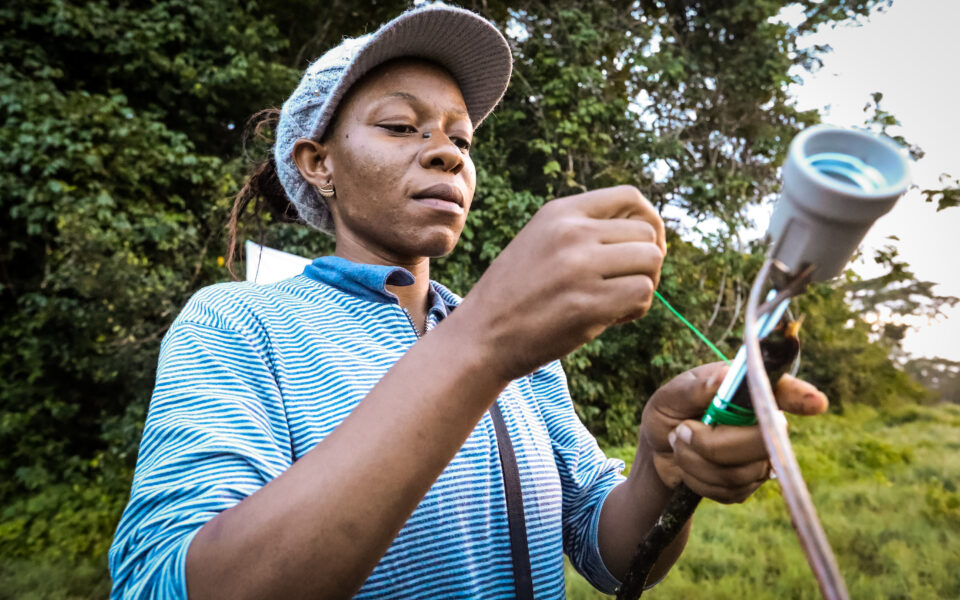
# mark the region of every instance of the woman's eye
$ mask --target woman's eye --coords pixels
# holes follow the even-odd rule
[[[414,133],[417,131],[413,126],[409,125],[401,124],[382,124],[379,126],[393,133],[403,134]]]

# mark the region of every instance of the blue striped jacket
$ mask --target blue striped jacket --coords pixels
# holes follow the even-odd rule
[[[186,598],[185,557],[192,538],[205,522],[259,489],[328,435],[418,338],[407,315],[385,286],[411,284],[414,277],[403,268],[357,264],[335,257],[323,257],[308,265],[303,274],[271,285],[227,283],[204,288],[192,297],[163,339],[155,387],[140,448],[130,499],[120,522],[108,557],[113,583],[112,598]],[[596,540],[600,510],[608,492],[622,480],[623,462],[607,458],[576,416],[559,361],[510,383],[497,399],[516,452],[521,480],[535,592],[538,598],[564,597],[563,553],[598,588],[609,593],[619,584],[602,563]],[[487,413],[423,499],[356,597],[361,598],[510,598],[514,591],[503,483],[494,429]],[[433,281],[427,327],[433,328],[461,299]]]

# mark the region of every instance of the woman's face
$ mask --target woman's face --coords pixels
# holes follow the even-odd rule
[[[338,253],[345,247],[371,254],[364,258],[396,264],[408,263],[427,257],[443,256],[452,251],[462,231],[475,189],[476,173],[469,152],[473,128],[457,83],[444,69],[429,62],[404,59],[383,64],[355,86],[340,106],[334,130],[320,146],[319,160],[324,179],[334,184],[337,196],[329,202],[336,228]]]

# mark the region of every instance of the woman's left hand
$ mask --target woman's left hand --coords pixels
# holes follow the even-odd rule
[[[724,503],[742,502],[770,476],[770,465],[759,427],[709,426],[701,423],[700,419],[714,396],[727,370],[723,363],[712,363],[695,368],[676,377],[655,392],[644,408],[638,443],[638,460],[642,459],[640,452],[652,453],[653,463],[659,477],[670,489],[682,482],[699,495]],[[775,386],[775,395],[780,408],[793,414],[810,415],[822,413],[829,406],[826,396],[812,385],[786,374]]]

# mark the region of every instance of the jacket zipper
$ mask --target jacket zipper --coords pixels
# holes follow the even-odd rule
[[[411,315],[407,309],[400,307],[414,331],[415,335],[418,340],[422,338],[420,331],[415,324],[413,320]]]

